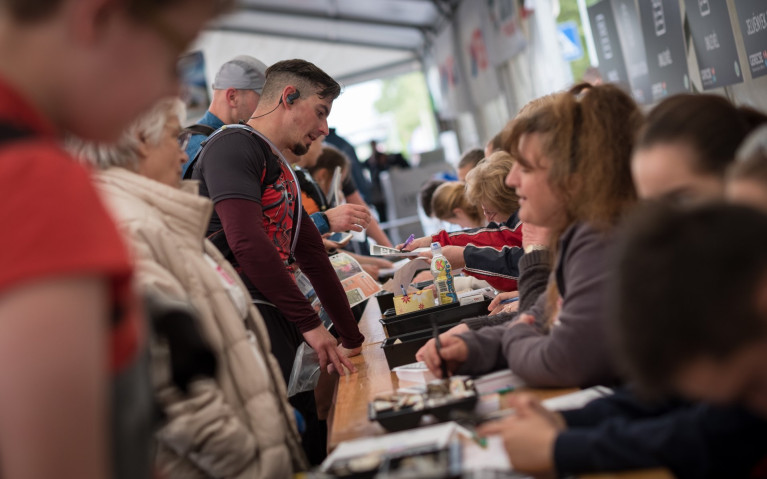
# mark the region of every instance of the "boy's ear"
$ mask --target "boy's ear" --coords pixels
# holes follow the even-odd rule
[[[78,0],[74,1],[66,1],[62,9],[67,18],[70,28],[71,35],[80,43],[86,45],[93,45],[100,41],[103,35],[107,33],[116,17],[120,13],[119,6],[119,2],[115,2],[108,0]]]

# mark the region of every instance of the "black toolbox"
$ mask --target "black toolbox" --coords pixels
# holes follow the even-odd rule
[[[439,326],[456,324],[463,319],[487,315],[491,300],[487,299],[484,301],[461,306],[457,303],[436,306],[423,310],[397,315],[384,316],[379,320],[383,326],[386,337],[390,338],[414,332],[432,328],[432,320]]]
[[[415,355],[420,348],[428,342],[433,336],[432,329],[428,329],[385,339],[382,343],[382,347],[390,370],[398,366],[416,362]],[[455,325],[444,325],[437,328],[439,333],[443,333]]]

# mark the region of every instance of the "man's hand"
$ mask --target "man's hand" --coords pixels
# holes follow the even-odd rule
[[[441,349],[439,355],[436,349],[436,345],[433,339],[428,342],[419,352],[423,352],[421,360],[424,361],[428,368],[436,377],[441,378],[442,374],[440,366],[443,360],[446,362],[448,372],[452,373],[458,369],[466,360],[468,356],[468,348],[466,344],[459,336],[444,334],[440,335]]]
[[[342,344],[338,344],[337,349],[339,356],[346,358],[357,356],[361,353],[362,347],[360,346],[355,348],[349,349],[345,348]],[[328,372],[332,374],[336,369],[334,365],[330,364],[328,367]],[[357,370],[352,370],[353,373]]]
[[[359,232],[363,231],[367,227],[371,220],[371,216],[369,210],[363,206],[352,204],[343,204],[325,211],[327,217],[330,224],[330,230],[334,232],[340,232],[353,230]]]
[[[537,399],[530,395],[516,395],[510,399],[510,406],[515,408],[515,414],[502,420],[489,423],[479,428],[478,433],[483,436],[492,435],[501,435],[510,461],[514,466],[515,470],[536,474],[540,474],[554,472],[553,450],[557,435],[567,427],[561,414],[546,410]]]
[[[348,358],[344,355],[339,353],[337,349],[337,340],[327,331],[323,325],[320,325],[315,328],[307,332],[303,333],[304,340],[317,352],[321,369],[326,369],[330,373],[336,371],[345,373],[344,366],[351,372],[356,372],[357,370]]]

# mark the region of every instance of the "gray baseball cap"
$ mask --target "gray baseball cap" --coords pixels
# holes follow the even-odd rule
[[[215,90],[224,90],[230,88],[249,90],[254,90],[261,95],[266,79],[266,71],[267,67],[264,63],[253,57],[246,55],[240,55],[222,65],[215,78],[212,88]]]

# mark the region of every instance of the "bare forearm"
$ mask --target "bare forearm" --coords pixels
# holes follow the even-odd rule
[[[52,280],[27,286],[5,295],[0,304],[0,382],[3,386],[0,396],[0,448],[3,452],[3,459],[0,463],[0,476],[7,478],[104,478],[108,476],[109,465],[107,415],[108,363],[106,346],[108,315],[106,283],[100,279],[84,277]]]

